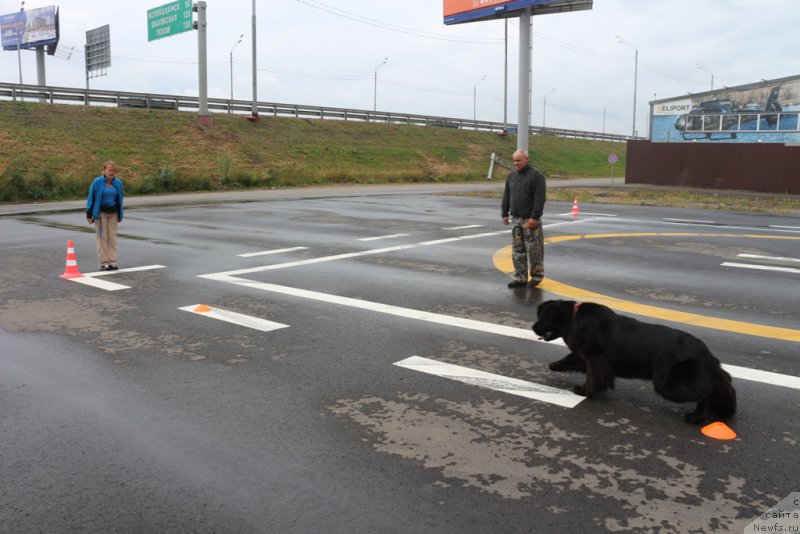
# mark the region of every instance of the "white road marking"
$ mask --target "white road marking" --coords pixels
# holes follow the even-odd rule
[[[593,212],[581,211],[580,214],[584,215],[588,215],[604,217],[616,217],[619,215],[615,214],[609,214]]]
[[[796,233],[800,233],[800,227],[796,230],[787,229],[792,227],[784,227],[785,229],[780,229],[776,227],[772,230],[766,229],[763,227],[752,227],[716,224],[696,224],[696,226],[706,227],[710,227],[716,230],[724,229],[727,230],[742,230],[754,232],[765,232]],[[671,225],[686,226],[688,223],[681,223],[650,220],[644,220],[624,218],[617,218],[612,220],[613,222],[630,223],[638,223],[662,225]]]
[[[764,265],[746,264],[729,262],[725,262],[720,265],[722,266],[731,267],[752,269],[757,270],[764,270],[781,272],[796,273],[800,273],[800,269],[790,268],[786,267],[768,266]]]
[[[225,282],[245,287],[339,305],[406,318],[472,330],[545,343],[531,330],[445,315],[358,299],[340,296],[291,287],[248,280],[229,276],[225,273],[215,273],[199,276],[203,278]],[[563,346],[564,342],[560,339],[549,343]]]
[[[417,356],[411,357],[394,363],[393,365],[413,370],[458,381],[464,383],[506,393],[546,402],[568,408],[573,408],[586,398],[569,391],[531,382],[455,365]]]
[[[96,278],[92,275],[84,275],[83,277],[73,278],[69,278],[68,280],[108,291],[116,291],[130,288],[131,287]]]
[[[392,247],[334,255],[290,262],[285,263],[234,270],[215,274],[234,276],[264,271],[295,267],[325,262],[391,252],[413,248],[418,245],[403,245]]]
[[[287,328],[289,325],[270,321],[263,319],[242,314],[217,308],[209,307],[209,311],[196,310],[204,305],[196,304],[190,306],[180,307],[178,309],[199,315],[235,324],[241,326],[265,332],[273,331],[278,329]]]
[[[235,276],[252,273],[300,266],[339,260],[392,252],[425,246],[491,236],[508,234],[509,230],[504,230],[496,232],[475,234],[425,242],[354,252],[315,258],[271,265],[234,270],[215,274],[231,276]],[[544,228],[557,225],[558,223],[552,225],[545,225]]]
[[[119,269],[112,271],[99,271],[88,273],[84,273],[84,276],[95,277],[114,275],[114,274],[123,273],[135,272],[149,270],[165,268],[165,266],[155,264],[157,265],[152,265],[135,267]]]
[[[241,257],[246,258],[281,253],[307,249],[307,247],[300,246],[294,247],[281,249],[277,249],[257,252],[246,253],[242,254],[238,254],[237,257]]]
[[[664,221],[683,223],[696,224],[716,224],[715,221],[699,220],[694,220],[674,218],[663,218]]]
[[[800,258],[777,257],[760,255],[748,254],[739,254],[736,256],[740,257],[756,259],[763,259],[779,261],[794,262],[800,262]]]
[[[800,377],[764,371],[725,364],[721,365],[732,377],[736,378],[795,389],[800,389]]]
[[[786,226],[774,225],[770,225],[771,228],[788,229],[796,230],[800,230],[800,227],[792,226]]]
[[[459,226],[451,227],[447,227],[441,228],[444,230],[454,230],[469,229],[482,227],[484,225],[474,224],[472,225]]]
[[[387,235],[357,239],[360,241],[365,241],[363,242],[395,238],[408,236],[410,234],[402,233]]]

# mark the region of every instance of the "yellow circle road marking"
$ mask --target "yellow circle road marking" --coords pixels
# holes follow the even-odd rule
[[[632,302],[589,291],[562,283],[547,277],[538,287],[549,292],[572,300],[598,302],[619,311],[670,321],[714,329],[789,341],[800,342],[800,330],[769,326],[717,318]],[[597,239],[619,237],[724,237],[796,240],[800,240],[800,237],[757,235],[685,233],[618,233],[614,234],[605,234],[558,236],[545,239],[545,244],[553,244],[568,241],[584,239]],[[496,268],[506,274],[512,274],[514,270],[511,254],[511,245],[497,251],[492,258]]]

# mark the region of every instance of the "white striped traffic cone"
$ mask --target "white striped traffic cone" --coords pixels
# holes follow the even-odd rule
[[[66,267],[64,273],[58,277],[66,279],[73,278],[81,277],[83,276],[78,269],[76,256],[72,240],[68,240],[66,262]]]

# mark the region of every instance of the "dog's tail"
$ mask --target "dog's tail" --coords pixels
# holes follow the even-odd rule
[[[712,411],[722,418],[729,418],[735,414],[737,402],[735,389],[733,387],[730,375],[720,367],[717,367],[716,372],[713,373],[712,378],[714,386],[713,392],[709,399]]]

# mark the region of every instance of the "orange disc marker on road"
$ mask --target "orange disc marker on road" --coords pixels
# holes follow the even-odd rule
[[[200,313],[204,313],[211,312],[212,308],[204,304],[199,304],[194,310],[195,312]]]
[[[723,440],[731,440],[736,438],[737,434],[732,429],[722,422],[715,422],[705,426],[700,430],[703,434],[714,439]]]

